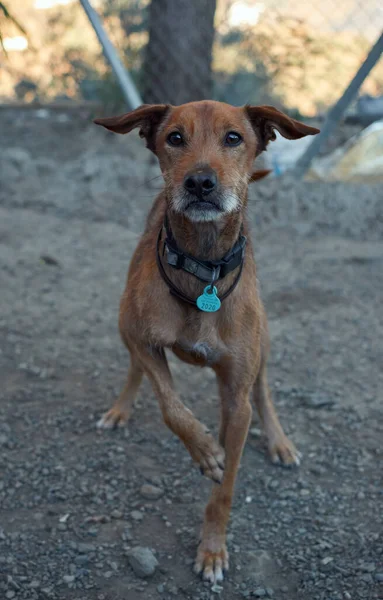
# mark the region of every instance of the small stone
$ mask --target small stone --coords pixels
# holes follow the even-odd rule
[[[159,584],[156,589],[157,589],[157,592],[161,594],[164,593],[165,588],[164,585],[165,584]]]
[[[255,597],[265,597],[266,595],[266,591],[265,589],[260,587],[261,588],[257,588],[254,592]]]
[[[143,484],[140,490],[141,495],[145,498],[149,500],[154,500],[158,499],[163,496],[164,492],[162,489],[156,486],[149,484]]]
[[[122,519],[123,515],[122,511],[116,509],[111,512],[111,517],[114,519],[119,520],[117,519]]]
[[[333,561],[333,558],[329,556],[328,556],[321,560],[322,565],[326,565]]]
[[[223,587],[215,583],[211,588],[211,590],[214,594],[218,594],[219,595],[223,591]],[[211,599],[214,599],[214,596],[211,596]],[[208,582],[203,582],[206,583]]]
[[[73,575],[64,575],[63,578],[63,582],[69,584],[71,583],[75,580],[75,576]]]
[[[40,582],[37,580],[32,580],[32,581],[29,585],[30,588],[35,589],[39,588],[40,586]]]
[[[75,557],[74,560],[75,563],[79,565],[84,565],[88,563],[89,561],[89,556],[86,554],[80,554],[80,555]]]
[[[303,402],[306,407],[316,409],[333,406],[335,403],[334,399],[324,395],[318,393],[315,393],[302,397]]]
[[[371,574],[367,573],[360,577],[361,580],[368,584],[372,584],[373,582],[373,578]]]
[[[274,590],[271,588],[266,588],[266,592],[268,597],[270,597],[270,598],[274,596]]]
[[[9,600],[15,597],[16,595],[16,593],[14,591],[10,590],[8,591],[7,591],[5,596],[7,600]]]
[[[80,554],[85,554],[96,550],[96,546],[94,544],[88,543],[83,543],[81,542],[77,544],[77,549]]]
[[[127,526],[122,533],[121,536],[123,541],[131,541],[133,538],[132,534],[129,528]]]
[[[104,578],[108,579],[112,577],[113,575],[113,571],[108,571],[104,573]]]
[[[41,591],[44,595],[49,596],[53,593],[52,592],[53,588],[51,587],[44,587],[46,588],[42,588]]]
[[[141,521],[143,518],[143,513],[137,510],[135,510],[131,512],[131,517],[136,521]]]
[[[374,577],[376,581],[381,582],[383,582],[383,573],[376,573]]]
[[[376,569],[375,563],[365,563],[361,565],[360,570],[367,573],[371,573],[375,571]]]
[[[260,438],[262,436],[262,432],[261,429],[254,427],[250,429],[250,435],[255,438]]]
[[[128,554],[129,563],[135,573],[138,577],[143,578],[149,577],[153,575],[158,565],[158,562],[154,555],[149,548],[142,547],[137,547],[133,548]]]
[[[352,600],[352,597],[349,592],[345,591],[344,593],[343,591],[343,596],[345,600]]]

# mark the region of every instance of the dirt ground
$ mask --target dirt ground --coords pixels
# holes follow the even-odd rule
[[[193,575],[192,568],[203,510],[212,485],[199,474],[181,443],[166,429],[148,381],[144,382],[132,421],[126,430],[98,431],[95,422],[110,405],[123,384],[129,360],[117,332],[118,305],[130,259],[148,209],[162,183],[156,165],[137,137],[116,137],[89,124],[89,114],[42,113],[3,111],[0,115],[1,144],[0,167],[0,362],[1,382],[0,429],[0,599],[140,600],[272,598],[276,600],[347,600],[383,598],[382,476],[383,390],[383,221],[382,192],[378,187],[296,183],[286,178],[254,184],[249,205],[262,295],[268,312],[272,339],[270,381],[281,420],[304,457],[299,470],[285,470],[271,465],[266,458],[255,417],[240,469],[229,532],[230,572],[222,587],[212,588]],[[218,395],[212,372],[188,367],[169,356],[183,401],[215,432],[218,424]],[[154,575],[142,580],[133,571],[126,556],[135,545],[151,548],[159,563]],[[143,497],[141,487],[146,483],[161,489],[156,500]]]

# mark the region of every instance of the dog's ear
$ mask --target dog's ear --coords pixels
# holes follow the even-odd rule
[[[155,135],[158,128],[171,106],[165,104],[153,105],[144,104],[132,111],[123,115],[114,117],[95,119],[94,123],[102,126],[115,133],[124,134],[128,133],[136,128],[140,128],[139,135],[145,138],[147,147],[155,153]]]
[[[257,155],[266,149],[268,142],[276,139],[275,129],[284,137],[291,140],[299,139],[308,135],[315,135],[319,133],[318,129],[307,125],[289,117],[285,114],[271,106],[251,106],[247,105],[245,108],[246,115],[250,121],[259,141],[259,147],[257,150]]]
[[[261,170],[257,171],[254,171],[250,176],[249,183],[251,183],[259,180],[265,177],[270,173],[271,173],[271,170]]]

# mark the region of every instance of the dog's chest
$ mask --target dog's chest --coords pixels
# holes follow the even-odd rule
[[[217,363],[222,355],[224,350],[223,345],[215,330],[207,330],[196,327],[185,328],[185,329],[178,337],[176,342],[172,348],[175,354],[184,361],[201,365],[213,365]]]

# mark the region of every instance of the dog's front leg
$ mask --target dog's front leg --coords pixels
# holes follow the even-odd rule
[[[158,399],[165,423],[183,442],[194,461],[199,464],[202,473],[219,484],[223,478],[225,453],[207,429],[180,400],[175,390],[172,378],[163,348],[143,348],[137,349],[144,370],[151,382]]]
[[[243,449],[251,420],[252,411],[249,399],[251,385],[243,385],[235,389],[219,379],[221,394],[223,419],[221,426],[220,440],[224,445],[226,457],[225,462],[225,471],[221,486],[214,486],[210,500],[206,508],[201,542],[199,546],[195,566],[196,573],[202,573],[203,578],[214,583],[223,579],[223,570],[228,570],[228,555],[226,547],[226,529],[229,518],[235,481]]]

